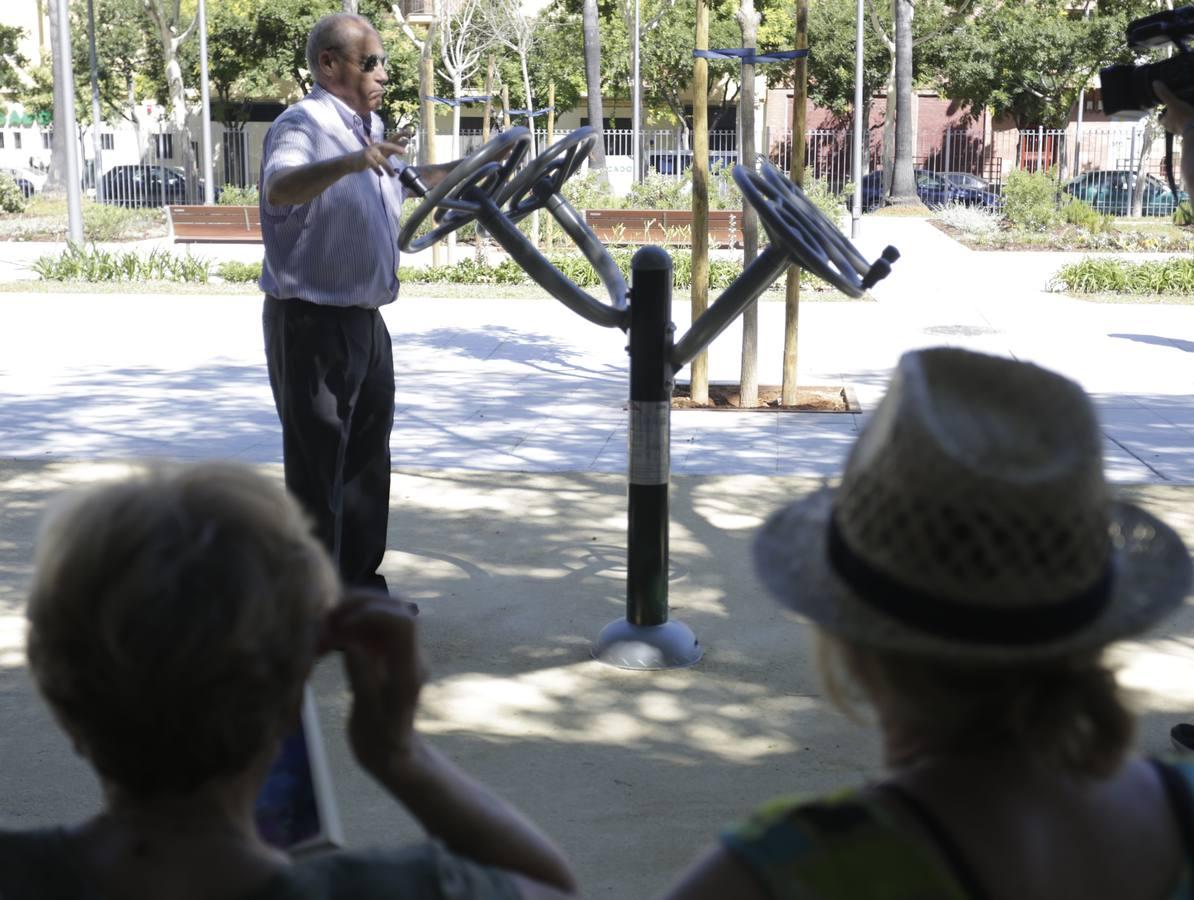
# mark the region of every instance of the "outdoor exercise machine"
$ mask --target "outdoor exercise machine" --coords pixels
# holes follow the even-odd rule
[[[593,127],[577,129],[522,166],[531,138],[524,126],[502,132],[453,169],[435,188],[427,191],[410,168],[400,174],[404,184],[423,197],[400,232],[400,249],[416,253],[474,219],[543,288],[574,312],[597,325],[624,330],[629,335],[628,523],[626,615],[603,628],[591,651],[597,660],[623,668],[653,669],[689,666],[702,658],[702,648],[692,629],[668,615],[668,492],[670,476],[670,408],[675,373],[694,358],[791,265],[799,265],[855,298],[889,273],[899,251],[888,246],[874,263],[867,262],[841,231],[810,202],[801,190],[765,159],[758,170],[738,164],[733,171],[734,180],[763,223],[771,242],[677,342],[671,318],[672,260],[661,247],[643,246],[632,258],[630,288],[613,259],[577,211],[561,196],[564,183],[580,168],[598,138]],[[608,303],[592,297],[564,275],[519,230],[516,223],[538,209],[547,209],[592,265],[608,293]],[[430,214],[433,226],[424,235],[415,236]]]

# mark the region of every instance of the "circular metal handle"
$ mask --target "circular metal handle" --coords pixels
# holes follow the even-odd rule
[[[756,210],[773,244],[785,250],[795,263],[807,269],[850,296],[862,297],[867,286],[862,280],[872,268],[835,224],[809,200],[801,189],[787,178],[770,162],[764,162],[759,173],[740,165],[734,168],[733,177],[746,199]]]
[[[591,151],[597,140],[597,132],[592,126],[586,126],[575,130],[543,151],[503,187],[497,198],[498,206],[510,205],[504,212],[511,221],[517,222],[534,211],[545,207],[550,196],[562,192],[563,185],[580,167]],[[549,178],[550,190],[546,184],[540,191],[535,188],[543,178]]]
[[[399,236],[399,246],[403,252],[418,252],[475,219],[481,207],[477,192],[491,198],[505,185],[530,147],[530,134],[527,128],[519,126],[499,134],[466,159],[457,164],[411,213]],[[438,224],[428,233],[416,239],[415,235],[423,222],[433,211]]]

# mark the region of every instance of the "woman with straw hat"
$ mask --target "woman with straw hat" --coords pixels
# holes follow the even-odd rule
[[[1189,898],[1194,887],[1194,764],[1173,765],[1140,758],[1129,751],[1134,724],[1102,655],[1106,645],[1155,625],[1180,606],[1191,586],[1190,555],[1173,530],[1141,508],[1110,498],[1102,469],[1102,438],[1091,403],[1076,383],[1032,365],[955,349],[932,349],[903,356],[886,395],[854,446],[839,487],[822,489],[776,512],[758,535],[754,553],[761,580],[781,602],[812,622],[821,636],[821,664],[832,697],[852,687],[877,714],[888,772],[875,784],[825,799],[776,799],[726,831],[665,896],[670,900],[784,898],[911,900],[915,898],[1079,898]]]

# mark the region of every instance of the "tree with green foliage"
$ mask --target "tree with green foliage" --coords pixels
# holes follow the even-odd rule
[[[193,36],[198,15],[183,11],[181,0],[142,0],[145,10],[152,25],[151,31],[156,37],[167,88],[169,118],[175,133],[180,136],[183,168],[189,177],[198,169],[188,119],[188,108],[183,68],[179,56],[179,49]]]
[[[475,94],[474,86],[488,51],[493,45],[491,34],[485,25],[482,9],[483,0],[441,0],[438,39],[441,74],[451,85],[451,97],[457,101],[466,96]],[[452,107],[452,157],[457,158],[460,154],[460,134],[461,108],[459,102]]]
[[[851,0],[831,0],[811,4],[808,27],[809,41],[814,50],[807,59],[809,77],[808,96],[817,106],[830,111],[843,125],[850,121],[854,105],[856,4]],[[864,121],[869,121],[870,100],[885,86],[891,56],[870,16],[864,21]],[[785,0],[765,14],[759,35],[760,46],[766,50],[785,50],[791,48],[795,0]],[[770,88],[792,84],[795,61],[768,65],[765,72]]]
[[[695,0],[678,0],[673,7],[665,1],[648,4],[650,12],[641,47],[643,71],[651,74],[645,85],[644,102],[657,113],[667,111],[686,128],[691,128],[691,115],[684,112],[682,96],[692,80],[693,22],[695,18]],[[739,97],[741,67],[737,60],[710,60],[708,67],[709,97],[721,96],[720,109],[711,112],[709,126],[711,130],[733,129],[735,124],[732,105]],[[741,42],[741,29],[736,17],[738,9],[735,0],[709,0],[709,47],[714,48],[738,47]]]
[[[166,102],[168,90],[159,47],[148,39],[152,26],[140,0],[95,0],[95,33],[98,87],[102,120],[107,121],[122,119],[137,124],[136,109],[138,97],[154,96],[162,105]],[[90,97],[90,62],[87,36],[89,28],[86,3],[74,3],[71,10],[73,63],[77,97]],[[91,123],[91,104],[85,102],[75,104],[80,123]]]
[[[568,110],[580,105],[580,99],[586,88],[586,78],[582,59],[577,57],[576,47],[583,42],[583,23],[579,17],[569,13],[560,4],[553,4],[543,10],[537,20],[539,33],[536,51],[529,60],[531,81],[536,96],[547,97],[550,84],[555,86],[555,106],[557,110]]]
[[[988,107],[997,115],[1010,115],[1019,128],[1064,126],[1078,95],[1102,66],[1132,58],[1124,45],[1126,23],[1132,18],[1158,9],[1154,0],[1119,0],[1097,3],[1092,0],[1078,6],[1068,0],[1006,0],[995,5],[985,4],[981,13],[973,16],[926,48],[943,93],[978,108]]]
[[[19,91],[23,85],[18,73],[28,64],[26,58],[20,53],[19,46],[20,42],[25,35],[25,31],[19,27],[0,25],[0,90],[9,91]]]

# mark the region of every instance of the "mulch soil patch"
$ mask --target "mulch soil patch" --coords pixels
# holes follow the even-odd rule
[[[744,408],[740,405],[740,389],[738,384],[709,384],[709,402],[701,404],[693,402],[689,383],[680,383],[675,386],[672,399],[672,409],[726,410],[772,412],[858,412],[844,387],[836,386],[797,386],[795,405],[785,406],[781,404],[782,386],[760,385],[758,391],[760,406]]]

